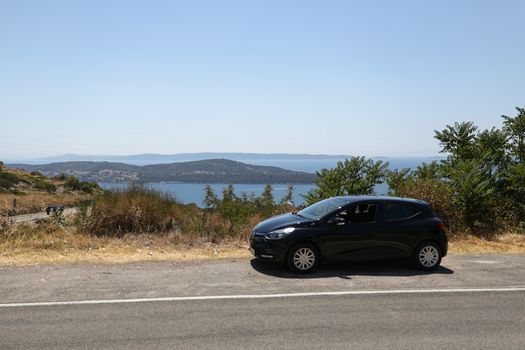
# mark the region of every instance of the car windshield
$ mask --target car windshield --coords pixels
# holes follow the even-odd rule
[[[331,213],[342,206],[349,202],[341,198],[335,197],[333,198],[325,199],[303,209],[297,213],[297,215],[313,220],[318,220],[327,215]]]

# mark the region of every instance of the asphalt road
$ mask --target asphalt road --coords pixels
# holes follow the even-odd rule
[[[287,273],[277,267],[246,260],[193,263],[151,263],[110,266],[83,265],[65,266],[6,267],[0,269],[0,349],[85,348],[202,348],[225,349],[240,348],[407,349],[470,348],[523,349],[525,342],[525,257],[508,255],[481,255],[477,256],[451,256],[444,259],[444,267],[434,274],[422,274],[401,263],[334,265],[322,266],[319,272],[305,278]]]

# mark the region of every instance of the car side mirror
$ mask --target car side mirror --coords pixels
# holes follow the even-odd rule
[[[346,221],[345,218],[337,216],[330,220],[330,223],[338,226],[345,225]]]

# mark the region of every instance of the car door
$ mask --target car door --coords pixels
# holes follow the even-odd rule
[[[376,228],[377,222],[377,207],[376,203],[370,202],[363,202],[346,206],[326,220],[321,231],[319,238],[322,250],[325,257],[331,260],[366,259],[374,256],[375,245],[373,239],[373,234]]]
[[[411,248],[416,240],[420,230],[420,226],[418,223],[418,217],[422,214],[420,208],[410,203],[399,201],[388,201],[381,204],[381,208],[378,223],[375,231],[373,235],[375,242],[378,257],[388,258],[393,257],[404,257],[409,255]]]

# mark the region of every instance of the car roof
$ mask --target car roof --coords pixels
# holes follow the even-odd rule
[[[428,203],[422,200],[412,198],[408,198],[389,196],[362,195],[356,195],[354,196],[338,196],[333,198],[340,198],[344,200],[349,204],[359,202],[366,201],[387,202],[400,202],[413,204],[420,205],[428,205]]]

